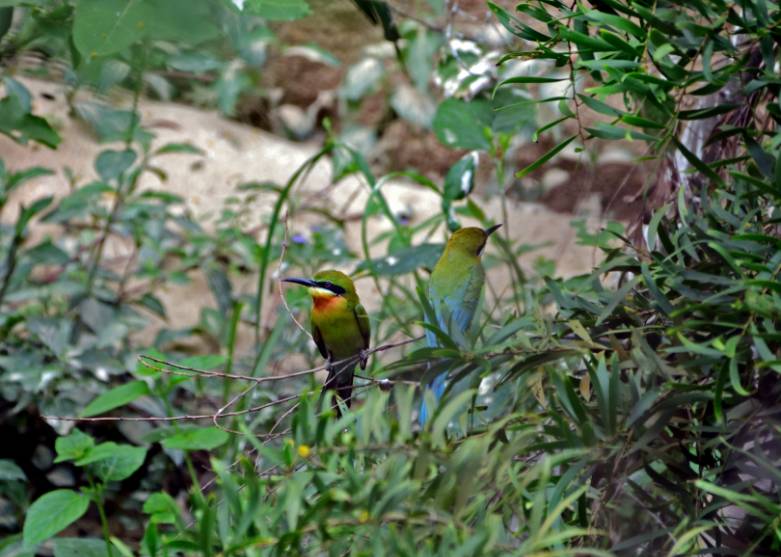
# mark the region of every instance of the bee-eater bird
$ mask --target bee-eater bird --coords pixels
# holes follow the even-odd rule
[[[363,370],[367,364],[363,352],[369,348],[370,336],[370,326],[368,316],[359,299],[353,281],[344,273],[334,270],[325,270],[315,274],[312,279],[302,278],[286,278],[282,281],[298,284],[307,287],[313,302],[311,314],[311,333],[319,351],[328,362],[327,366],[328,374],[322,391],[333,389],[346,406],[350,408],[355,366],[359,364]],[[332,406],[339,415],[338,405],[335,398]]]
[[[481,261],[481,257],[489,236],[502,225],[498,224],[485,229],[474,227],[462,228],[453,233],[447,243],[443,253],[433,269],[428,286],[428,299],[433,309],[435,321],[434,325],[447,334],[460,346],[466,346],[468,333],[479,303],[485,280],[485,273]],[[441,397],[445,389],[447,372],[437,376],[429,386],[436,401]],[[430,415],[424,398],[420,407],[419,422],[422,427]],[[440,346],[434,331],[425,330],[427,345],[433,347]]]

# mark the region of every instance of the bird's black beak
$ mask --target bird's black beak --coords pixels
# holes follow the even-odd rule
[[[485,230],[486,236],[489,236],[496,231],[502,226],[502,223],[499,223],[490,227]]]
[[[316,281],[310,279],[302,278],[298,278],[293,277],[287,278],[282,279],[282,282],[287,282],[302,285],[308,287],[317,287]]]

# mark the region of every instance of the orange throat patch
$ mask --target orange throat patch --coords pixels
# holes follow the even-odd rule
[[[325,312],[330,311],[339,307],[347,300],[341,296],[335,296],[313,294],[312,297],[315,311],[320,312]]]

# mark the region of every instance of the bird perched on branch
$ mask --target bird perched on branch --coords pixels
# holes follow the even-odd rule
[[[369,348],[370,338],[370,326],[368,316],[359,299],[353,281],[344,273],[334,270],[325,270],[315,274],[312,279],[302,278],[284,278],[284,282],[294,283],[307,287],[313,302],[311,317],[311,330],[312,336],[322,356],[328,360],[327,368],[328,375],[323,388],[323,395],[328,389],[333,389],[346,406],[350,408],[355,366],[360,365],[363,370],[367,363],[363,352]],[[333,406],[339,415],[339,408],[335,397]]]
[[[466,346],[467,335],[479,303],[485,280],[485,272],[482,266],[481,257],[489,236],[502,225],[498,224],[487,229],[472,227],[462,228],[453,233],[447,243],[443,253],[433,269],[428,286],[428,299],[433,310],[433,315],[427,315],[427,320],[449,336],[460,346]],[[445,390],[447,373],[442,373],[436,377],[428,387],[433,393],[435,400],[439,399]],[[420,407],[419,422],[422,427],[430,415],[424,398]],[[432,330],[426,330],[426,339],[428,346],[435,347],[441,345]]]
[[[398,28],[395,23],[390,5],[385,0],[352,0],[356,6],[369,20],[374,25],[381,25],[384,38],[393,44],[397,57],[403,68],[404,67],[403,58],[399,45],[400,34]]]

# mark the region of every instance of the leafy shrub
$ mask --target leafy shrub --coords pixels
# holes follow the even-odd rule
[[[599,140],[643,141],[657,172],[646,193],[647,218],[626,235],[615,223],[596,235],[581,229],[580,240],[605,254],[594,273],[562,280],[520,270],[517,246],[500,236],[487,266],[507,266],[515,289],[486,303],[475,346],[467,353],[445,339],[438,349],[395,342],[425,310],[423,269],[438,257],[438,244],[415,242],[415,233],[457,227],[462,216],[486,220],[469,188],[478,161],[470,154],[455,164],[442,187],[412,173],[407,176],[440,194],[443,209],[435,219],[411,228],[390,211],[382,189],[387,177],[375,178],[363,156],[335,137],[283,187],[261,244],[231,229],[215,239],[188,221],[170,216],[166,196],[146,200],[132,185],[155,154],[140,148],[104,151],[96,163],[104,183],[82,187],[48,214],[65,225],[86,214],[103,231],[117,230],[157,257],[185,267],[211,249],[215,273],[237,242],[251,243],[249,269],[259,275],[255,294],[214,288],[223,321],[200,328],[218,341],[225,355],[173,362],[170,354],[149,354],[131,365],[130,308],[155,302],[117,298],[121,280],[94,255],[69,254],[53,244],[26,248],[21,240],[30,218],[48,207],[24,209],[3,245],[3,381],[17,383],[11,372],[23,366],[81,380],[96,368],[79,360],[82,345],[128,363],[121,370],[136,376],[87,403],[74,400],[63,413],[101,415],[147,396],[166,410],[148,421],[173,422],[135,439],[135,456],[159,443],[167,458],[184,464],[192,481],[185,506],[152,482],[143,487],[145,527],[137,547],[121,539],[57,541],[68,548],[98,544],[123,554],[385,554],[500,555],[777,554],[779,550],[778,401],[780,286],[778,116],[779,8],[757,0],[736,5],[710,0],[691,4],[607,1],[588,6],[548,2],[518,5],[516,15],[490,4],[500,23],[519,39],[520,50],[507,52],[502,62],[534,59],[538,70],[503,79],[497,91],[524,87],[530,99],[540,85],[563,84],[559,93],[533,102],[560,112],[533,134],[557,134],[554,148],[515,174],[520,180],[571,146],[583,151]],[[384,298],[376,320],[374,347],[399,349],[394,361],[376,359],[356,390],[362,403],[340,418],[315,402],[319,389],[310,372],[276,377],[263,372],[306,337],[282,334],[292,326],[285,312],[265,331],[254,321],[260,344],[256,357],[238,363],[232,343],[240,319],[260,315],[273,255],[278,257],[284,232],[282,214],[299,179],[325,154],[333,155],[336,176],[357,172],[372,190],[363,218],[362,255],[342,258],[378,284]],[[505,129],[501,111],[519,100],[483,94],[467,100],[443,100],[430,125],[444,143],[488,154],[503,191],[510,141],[520,128]],[[104,504],[93,489],[50,491],[31,504],[23,537],[29,549],[79,517],[91,501]],[[445,397],[422,432],[415,427],[416,385],[445,370],[451,373]],[[36,266],[54,262],[62,270],[54,282],[70,289],[50,294],[41,308],[24,297]],[[288,248],[291,263],[309,271],[330,259],[314,257],[335,239],[327,233]],[[74,462],[106,485],[121,478],[99,473],[105,462],[94,440]],[[52,499],[66,509],[60,522],[42,527],[38,510]],[[155,212],[159,239],[130,224],[143,211]],[[389,219],[392,231],[379,239],[366,237],[368,218]],[[369,259],[369,246],[386,240],[392,259]],[[6,481],[21,482],[25,472],[5,463]],[[87,435],[72,433],[57,442],[61,457],[67,445]],[[111,301],[111,317],[97,324],[88,322]],[[6,176],[6,191],[35,172]],[[180,426],[178,422],[203,419],[221,427]],[[219,411],[199,409],[208,397],[220,401]],[[293,313],[307,305],[293,293],[288,300]],[[113,211],[92,197],[113,193]],[[82,306],[77,327],[64,316]],[[114,322],[125,328],[102,345]],[[206,450],[212,459],[196,468]]]

